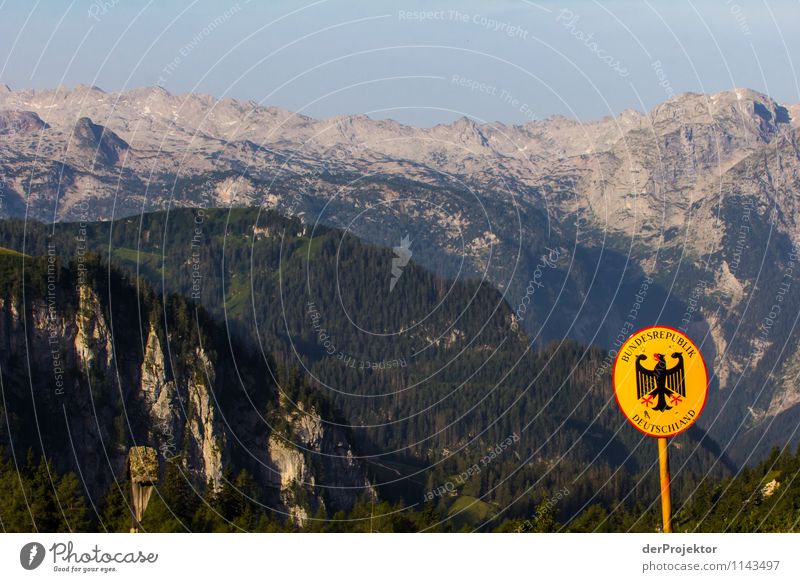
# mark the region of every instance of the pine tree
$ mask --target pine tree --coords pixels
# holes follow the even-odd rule
[[[27,476],[22,472],[18,473],[12,461],[6,458],[5,450],[0,447],[0,491],[3,491],[3,501],[0,505],[0,524],[5,532],[27,532],[34,531],[33,523],[25,493],[27,489]]]
[[[57,478],[50,462],[42,459],[36,465],[31,451],[28,457],[28,475],[26,491],[31,513],[33,517],[35,531],[42,533],[51,533],[61,531],[64,524],[58,503],[54,494],[55,490],[54,482]]]
[[[190,526],[200,501],[200,494],[195,491],[186,474],[179,463],[167,463],[167,468],[165,472],[163,485],[158,489],[163,498],[164,503],[174,515],[175,519],[186,526]]]
[[[70,472],[59,478],[55,493],[63,519],[58,531],[74,533],[90,531],[91,520],[89,510],[78,479],[75,473]]]
[[[119,483],[112,483],[104,497],[100,507],[101,517],[101,527],[110,533],[121,533],[128,532],[131,526],[131,516],[132,508],[129,501],[130,489],[130,485],[128,481],[121,480]]]

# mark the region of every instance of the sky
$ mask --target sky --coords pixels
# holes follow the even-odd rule
[[[767,93],[781,103],[800,103],[800,29],[800,0],[563,0],[462,0],[456,1],[308,0],[0,0],[0,81],[15,89],[95,85],[109,92],[159,84],[172,93],[199,92],[277,106],[315,117],[361,114],[423,126],[446,123],[465,115],[480,121],[523,123],[557,114],[586,121],[632,109],[647,110],[680,92],[715,92],[743,86]]]

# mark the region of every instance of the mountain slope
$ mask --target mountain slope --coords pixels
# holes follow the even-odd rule
[[[275,385],[276,367],[225,339],[222,330],[202,311],[176,295],[158,298],[143,281],[134,286],[118,272],[91,258],[67,265],[52,254],[43,258],[0,255],[3,286],[0,292],[0,368],[2,375],[0,446],[24,458],[27,450],[54,461],[56,470],[72,471],[81,476],[86,494],[98,504],[101,497],[120,480],[124,483],[128,446],[147,445],[159,450],[162,471],[176,466],[198,496],[225,487],[230,476],[246,469],[261,486],[258,500],[275,520],[291,514],[300,524],[317,505],[327,505],[331,510],[348,509],[369,486],[342,430],[318,423],[314,409],[303,411],[301,394],[289,391],[282,398],[293,398],[298,403],[292,407],[282,403]]]
[[[42,255],[52,248],[65,257],[76,257],[90,249],[133,276],[139,274],[157,288],[156,295],[179,293],[197,300],[237,342],[256,348],[268,360],[275,359],[281,369],[297,369],[278,384],[279,392],[302,393],[306,408],[314,405],[325,425],[344,429],[379,496],[414,507],[433,500],[445,514],[456,499],[439,491],[474,466],[482,469],[457,487],[459,495],[491,508],[488,515],[502,518],[531,514],[545,493],[567,485],[574,492],[561,509],[566,519],[592,500],[612,504],[630,495],[653,497],[658,485],[652,477],[653,444],[630,427],[618,411],[611,390],[609,364],[605,352],[569,341],[539,346],[520,331],[517,318],[497,289],[470,278],[447,280],[409,261],[393,275],[397,252],[368,245],[343,231],[305,226],[300,221],[255,209],[185,209],[102,223],[45,225],[15,221],[0,222],[0,244]],[[723,474],[734,467],[713,441],[697,430],[675,440],[675,484],[682,491],[691,492],[696,474]],[[85,241],[75,239],[76,228],[84,229]],[[474,517],[488,514],[457,506]],[[499,446],[503,453],[484,458]]]
[[[2,215],[64,220],[107,219],[170,207],[259,206],[303,219],[304,224],[334,226],[382,247],[397,247],[405,237],[412,241],[414,261],[443,277],[466,276],[485,279],[502,294],[523,329],[540,345],[566,337],[612,350],[631,330],[657,322],[687,329],[709,357],[714,374],[710,407],[699,423],[718,442],[731,443],[729,453],[740,462],[753,462],[774,445],[799,439],[782,428],[798,421],[800,395],[792,365],[800,356],[800,339],[794,319],[797,295],[791,285],[780,298],[787,302],[776,319],[769,317],[780,285],[785,285],[799,237],[795,193],[800,187],[797,105],[783,105],[757,92],[740,88],[711,95],[681,94],[645,113],[632,111],[586,124],[559,117],[516,126],[460,120],[426,129],[360,116],[316,120],[271,107],[193,94],[175,96],[157,88],[111,93],[80,86],[72,91],[11,91],[0,93],[0,110],[43,120],[3,138],[0,151],[4,182]],[[75,126],[84,118],[129,146],[114,164],[95,147],[98,162],[71,146]],[[540,264],[551,248],[558,250],[558,260]]]

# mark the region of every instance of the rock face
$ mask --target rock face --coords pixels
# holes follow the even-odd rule
[[[245,358],[233,364],[223,332],[201,314],[193,315],[189,328],[179,315],[188,305],[168,302],[162,312],[138,303],[137,293],[120,275],[112,272],[108,287],[114,290],[112,303],[89,279],[80,281],[50,261],[45,290],[28,280],[25,297],[6,285],[0,295],[0,357],[5,399],[0,405],[0,445],[23,455],[28,448],[42,452],[60,467],[81,474],[92,494],[101,494],[114,478],[124,477],[126,457],[130,446],[143,445],[157,449],[162,470],[170,463],[178,463],[200,489],[219,486],[225,472],[247,468],[267,493],[273,489],[280,494],[265,500],[273,506],[280,505],[300,523],[319,505],[346,510],[368,484],[346,438],[306,414],[301,403],[294,413],[281,407],[270,382],[271,373],[261,364]],[[293,444],[277,438],[264,416],[283,416]],[[29,269],[35,273],[48,259],[30,259]],[[191,334],[192,329],[205,338],[201,343]],[[96,264],[87,271],[98,275]]]
[[[108,166],[112,166],[117,163],[122,153],[128,149],[128,144],[111,131],[94,123],[89,118],[81,117],[75,124],[72,134],[72,139],[67,147],[90,164],[100,164]]]
[[[268,442],[268,455],[272,465],[272,481],[279,488],[281,501],[288,511],[290,516],[298,525],[302,526],[308,518],[308,512],[300,506],[298,490],[313,489],[315,483],[309,473],[303,456],[301,452],[288,445],[281,438],[270,436]]]
[[[280,109],[196,94],[172,95],[157,87],[112,94],[80,86],[72,91],[0,91],[0,112],[8,118],[25,111],[35,132],[21,131],[0,140],[0,160],[5,183],[0,215],[67,220],[106,219],[171,205],[202,206],[259,205],[342,228],[379,245],[395,248],[404,235],[413,240],[414,260],[443,274],[485,277],[502,291],[515,313],[523,300],[531,300],[521,327],[544,340],[568,337],[614,349],[617,338],[654,322],[681,327],[697,338],[714,372],[709,408],[700,422],[718,441],[767,448],[784,438],[783,429],[800,420],[800,390],[786,366],[800,359],[800,337],[790,314],[800,309],[794,254],[800,239],[800,210],[796,193],[800,188],[800,105],[782,105],[765,95],[744,88],[709,95],[681,94],[647,112],[630,111],[589,123],[558,117],[514,126],[463,119],[423,129],[357,115],[318,121]],[[536,270],[547,248],[564,250],[555,266]],[[533,298],[526,294],[533,280],[538,290]],[[86,147],[69,147],[76,135]],[[758,439],[762,427],[769,438]]]
[[[26,135],[43,129],[47,129],[49,126],[41,120],[37,114],[29,111],[15,111],[4,111],[0,112],[0,135],[4,136],[8,138],[17,135]]]
[[[348,442],[338,429],[326,425],[321,422],[314,407],[306,411],[303,405],[299,404],[296,411],[284,417],[290,428],[291,438],[271,434],[267,446],[271,469],[270,473],[272,482],[279,488],[281,500],[294,520],[302,526],[308,517],[306,510],[298,503],[305,495],[318,499],[320,504],[326,502],[334,509],[352,506],[359,496],[374,494]],[[328,479],[323,483],[318,483],[315,476],[315,464]]]
[[[96,294],[91,288],[81,284],[78,289],[78,303],[74,323],[65,321],[59,322],[59,327],[75,326],[74,349],[74,354],[79,366],[85,369],[97,368],[106,373],[111,369],[114,353],[112,342],[112,335],[104,316],[102,307]],[[37,318],[40,322],[36,329],[40,331],[46,331],[41,322],[47,322],[46,318]],[[53,323],[52,318],[58,318],[58,314],[51,311],[47,314],[50,319],[49,324]]]
[[[44,302],[34,301],[23,310],[16,299],[7,299],[0,302],[1,318],[5,325],[0,326],[0,342],[11,347],[11,352],[5,351],[4,367],[15,368],[11,353],[26,354],[25,344],[37,370],[51,370],[52,378],[44,385],[51,386],[58,397],[73,399],[71,403],[86,406],[87,414],[74,420],[88,430],[86,455],[80,455],[83,460],[95,457],[105,447],[112,445],[122,451],[123,442],[113,442],[113,437],[101,429],[110,422],[101,406],[95,420],[100,429],[92,425],[92,408],[112,395],[101,393],[112,386],[106,383],[120,371],[116,361],[116,343],[106,316],[107,311],[91,288],[83,285],[77,289],[78,301],[75,309],[51,311]],[[199,483],[217,483],[222,475],[226,440],[212,402],[211,390],[193,374],[167,381],[164,352],[155,333],[151,327],[141,366],[127,367],[132,374],[120,379],[120,385],[125,392],[121,400],[131,405],[129,421],[148,428],[140,435],[149,444],[157,444],[165,434],[171,435],[175,443],[184,443],[187,468],[195,474]],[[198,350],[196,361],[211,370],[213,385],[213,363]],[[98,459],[95,465],[83,469],[89,473],[103,471]],[[72,383],[63,382],[69,368],[73,368]],[[119,458],[111,458],[111,469],[119,468]],[[180,405],[181,395],[186,395],[186,406],[182,409]],[[57,361],[54,357],[51,350],[58,350]],[[20,313],[25,313],[26,320],[21,319]],[[59,385],[53,384],[60,375]]]
[[[211,385],[215,384],[214,364],[200,347],[193,352],[192,370],[185,382],[168,381],[164,350],[155,330],[150,327],[141,368],[140,390],[148,412],[151,439],[172,442],[173,448],[176,442],[184,442],[187,465],[197,477],[199,482],[219,485],[225,463],[229,461],[228,457],[223,458],[223,451],[227,451],[227,439],[222,422],[215,409]],[[170,452],[162,444],[162,450],[166,455]]]

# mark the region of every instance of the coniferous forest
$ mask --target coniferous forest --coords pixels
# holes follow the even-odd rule
[[[5,531],[126,531],[131,527],[130,488],[123,457],[130,446],[146,445],[159,450],[160,477],[140,526],[145,531],[372,531],[395,532],[438,531],[657,531],[660,522],[655,444],[628,425],[614,403],[607,352],[598,347],[532,337],[521,330],[502,292],[475,278],[445,279],[410,261],[389,291],[393,250],[371,246],[340,230],[312,227],[269,211],[181,209],[110,222],[43,224],[10,220],[0,223],[3,322],[0,327],[3,399],[0,403],[0,483],[8,502],[0,505],[0,524]],[[755,466],[738,466],[701,430],[695,427],[671,441],[677,531],[792,531],[797,530],[800,451],[776,451]],[[48,347],[63,351],[62,389],[54,390]],[[287,465],[302,467],[291,482],[284,480]]]

